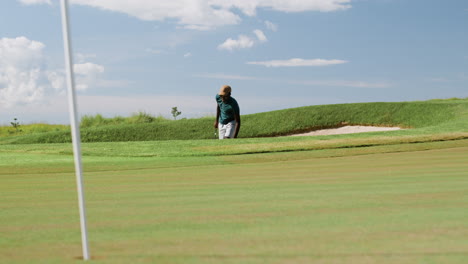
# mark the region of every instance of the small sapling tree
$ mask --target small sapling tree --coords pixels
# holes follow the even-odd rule
[[[174,118],[175,121],[177,117],[178,116],[182,113],[179,111],[178,111],[177,107],[172,107],[172,111],[171,112]]]
[[[13,127],[15,129],[14,133],[22,132],[22,130],[20,128],[20,124],[17,118],[14,118],[12,123],[11,121],[10,123]]]

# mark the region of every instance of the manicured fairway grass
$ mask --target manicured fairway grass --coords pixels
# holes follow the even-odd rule
[[[382,146],[229,156],[153,157],[85,156],[85,182],[87,198],[90,245],[94,263],[466,263],[468,259],[468,149],[465,139],[460,141],[402,145],[393,149],[408,151],[399,153],[377,153],[392,152],[392,146]],[[26,152],[0,152],[3,162],[0,167],[0,263],[75,263],[81,252],[76,191],[71,156],[58,153],[54,150],[48,153],[30,150]],[[13,164],[19,169],[13,172],[7,163]]]

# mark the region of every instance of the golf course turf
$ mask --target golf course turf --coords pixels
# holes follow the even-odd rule
[[[323,150],[312,153],[303,152],[256,154],[249,159],[243,155],[209,160],[200,165],[196,158],[186,158],[185,165],[177,158],[164,161],[165,167],[157,167],[158,158],[126,159],[126,163],[116,157],[118,165],[112,164],[112,157],[97,162],[96,168],[108,165],[107,170],[93,170],[93,163],[85,174],[91,252],[95,263],[355,263],[465,263],[468,257],[468,181],[466,175],[468,168],[468,141],[459,141],[455,147],[397,153],[358,154],[352,149],[341,151],[340,157],[326,157],[338,154],[331,150]],[[12,174],[2,171],[0,227],[0,257],[8,263],[61,263],[74,262],[81,254],[79,228],[74,177],[73,172],[42,172],[35,166],[19,174]],[[52,164],[73,163],[52,156]],[[147,165],[151,159],[156,168]]]
[[[420,263],[468,263],[468,133],[465,114],[441,124],[432,124],[411,130],[334,136],[240,139],[228,141],[208,140],[184,140],[128,142],[99,142],[83,144],[84,179],[88,218],[88,229],[92,263]],[[10,144],[5,140],[0,146],[0,263],[76,263],[82,254],[75,178],[71,145],[67,143],[45,144]]]

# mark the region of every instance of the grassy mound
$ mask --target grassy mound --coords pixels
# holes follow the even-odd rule
[[[346,124],[351,125],[396,126],[416,129],[416,133],[453,132],[468,131],[468,99],[450,99],[448,100],[434,100],[413,102],[365,103],[325,105],[303,107],[246,115],[242,115],[242,125],[239,138],[271,137],[311,131],[324,128],[338,127]],[[170,120],[158,119],[154,122],[144,123],[129,123],[82,127],[81,132],[82,142],[154,141],[163,140],[214,139],[214,131],[213,125],[214,118],[199,118],[195,119]],[[50,132],[0,138],[0,143],[22,144],[35,143],[62,143],[71,141],[70,131],[57,131]]]
[[[4,137],[8,137],[21,135],[25,135],[43,133],[49,132],[68,131],[69,133],[69,126],[65,125],[54,125],[42,123],[37,123],[33,124],[20,124],[17,128],[10,126],[0,126],[0,138]]]

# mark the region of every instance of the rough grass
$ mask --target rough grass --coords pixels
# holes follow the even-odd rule
[[[128,117],[117,116],[112,118],[108,118],[104,117],[100,114],[92,115],[86,115],[81,118],[80,123],[80,127],[83,128],[98,127],[102,126],[117,125],[138,124],[153,123],[158,123],[170,120],[168,120],[161,116],[155,117],[145,112],[140,111],[140,112],[135,113]]]
[[[34,124],[21,124],[17,129],[12,126],[0,126],[0,138],[5,137],[21,136],[35,134],[39,134],[49,132],[58,132],[62,131],[66,133],[70,131],[69,126],[65,125],[54,125],[42,123],[36,123]]]
[[[271,137],[346,125],[398,126],[405,128],[413,128],[412,132],[401,132],[409,134],[418,134],[444,132],[467,132],[468,108],[468,99],[453,99],[449,100],[434,100],[419,102],[369,103],[327,105],[303,107],[242,116],[242,126],[239,138]],[[198,118],[200,119],[160,120],[156,122],[93,126],[82,128],[81,137],[83,142],[149,141],[160,140],[181,140],[210,139],[214,138],[213,118]],[[66,131],[58,132],[39,133],[30,135],[0,138],[0,143],[28,144],[33,143],[58,143],[71,141],[70,133]]]

